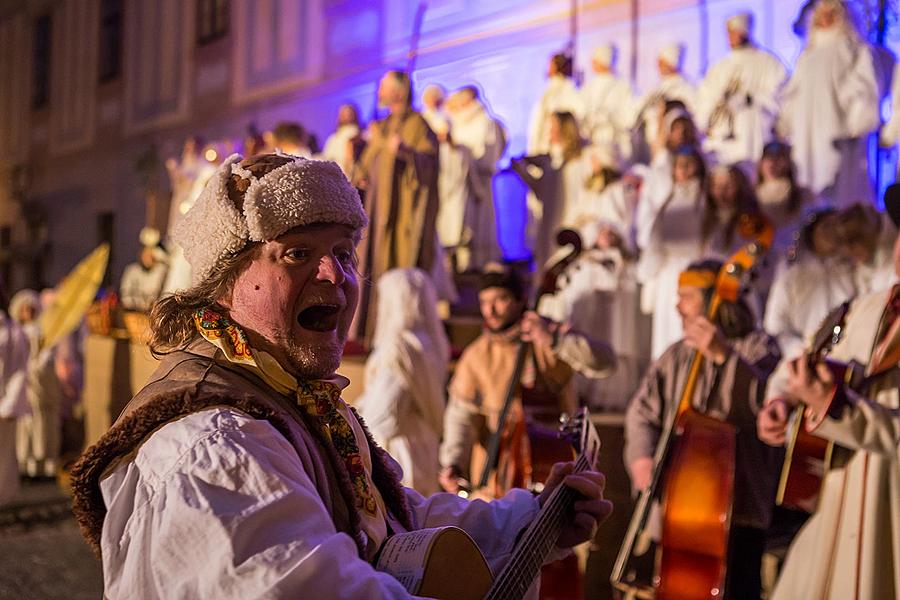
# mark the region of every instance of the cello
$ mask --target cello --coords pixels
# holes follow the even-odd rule
[[[653,476],[649,486],[642,492],[611,576],[612,586],[627,597],[692,600],[721,598],[724,592],[730,523],[735,474],[736,428],[731,424],[701,413],[691,405],[705,359],[700,352],[695,352],[691,361],[689,373],[677,407],[668,416],[655,452]],[[717,275],[714,292],[706,307],[706,318],[715,323],[722,301],[736,301],[747,280],[752,277],[755,265],[771,244],[774,232],[770,224],[758,216],[743,215],[740,224],[741,236],[754,240],[732,256]],[[639,582],[631,559],[647,554],[651,544],[647,526],[652,503],[659,499],[661,508],[661,536],[657,545],[652,582]],[[665,487],[661,490],[662,475],[665,471]]]

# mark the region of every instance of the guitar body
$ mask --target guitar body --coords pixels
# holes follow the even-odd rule
[[[666,482],[666,491],[663,497],[664,512],[658,564],[656,597],[660,599],[705,600],[721,598],[724,590],[731,510],[733,499],[736,443],[734,426],[690,409],[682,415],[683,430],[674,447]]]
[[[476,544],[466,532],[456,527],[449,526],[398,534],[390,537],[383,545],[376,560],[376,569],[392,574],[411,594],[441,600],[481,600],[489,590],[493,579],[490,569]]]
[[[829,465],[834,444],[829,441],[806,432],[803,408],[799,407],[793,411],[791,416],[785,458],[776,499],[776,504],[792,509],[812,513],[815,509],[825,473]]]

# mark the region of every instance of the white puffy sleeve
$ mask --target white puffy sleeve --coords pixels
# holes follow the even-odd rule
[[[333,598],[337,599],[408,598],[408,593],[393,577],[376,571],[359,557],[352,537],[336,531],[331,518],[293,448],[271,424],[225,408],[216,408],[187,416],[158,430],[141,448],[134,460],[117,468],[100,486],[108,509],[101,540],[106,597],[113,598]]]

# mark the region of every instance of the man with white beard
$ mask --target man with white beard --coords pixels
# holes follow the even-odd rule
[[[697,116],[698,124],[708,134],[704,150],[715,154],[718,163],[729,164],[758,160],[764,145],[773,138],[772,131],[778,112],[778,94],[787,76],[786,68],[777,57],[756,45],[752,38],[753,16],[749,13],[741,13],[728,19],[726,25],[731,53],[711,68],[698,89]]]
[[[657,66],[660,77],[659,82],[654,88],[645,93],[635,105],[635,113],[633,119],[633,127],[642,129],[643,137],[634,141],[645,147],[645,154],[649,154],[649,148],[658,137],[661,102],[680,102],[691,115],[695,113],[697,89],[695,85],[684,77],[681,70],[685,51],[684,44],[674,43],[663,47],[659,52],[657,58]],[[633,158],[637,163],[640,159],[636,156],[639,149],[635,147]],[[642,157],[644,162],[649,162],[649,155]]]
[[[611,44],[605,44],[596,48],[592,56],[592,67],[596,75],[585,84],[581,91],[585,110],[582,130],[585,138],[593,145],[603,152],[612,151],[612,156],[627,160],[631,158],[630,130],[633,121],[632,106],[634,99],[630,84],[615,74],[616,48]]]
[[[879,95],[872,53],[868,46],[860,37],[849,17],[846,6],[841,0],[820,0],[815,6],[806,46],[798,60],[796,69],[784,91],[782,112],[778,124],[779,132],[791,141],[798,183],[842,208],[859,201],[873,202],[874,194],[868,174],[867,138],[879,125]]]
[[[430,128],[435,131],[446,122],[446,116],[444,110],[444,103],[446,95],[445,89],[441,86],[437,84],[430,84],[424,88],[421,98],[422,104],[421,114]]]
[[[585,112],[584,101],[572,79],[572,58],[566,54],[560,53],[552,56],[548,68],[548,79],[547,84],[537,104],[533,107],[529,123],[527,149],[527,154],[531,156],[550,153],[550,126],[553,114],[557,112],[570,112],[579,122],[584,118]]]
[[[473,186],[483,193],[472,206],[466,207],[465,224],[471,234],[468,250],[468,265],[459,264],[461,268],[480,269],[490,262],[501,260],[502,255],[497,239],[496,220],[492,189],[492,178],[496,171],[498,162],[506,150],[507,136],[503,125],[489,114],[480,100],[478,90],[473,86],[467,86],[451,94],[446,103],[446,109],[449,117],[453,141],[458,145],[468,148],[472,159],[469,176],[478,180]]]

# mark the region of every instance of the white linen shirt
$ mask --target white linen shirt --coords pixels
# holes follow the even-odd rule
[[[113,465],[100,485],[107,512],[101,538],[105,591],[107,598],[409,598],[407,591],[390,575],[379,572],[359,557],[355,542],[346,534],[335,530],[331,517],[290,443],[267,421],[255,419],[235,409],[218,407],[191,414],[162,427],[122,462]],[[470,533],[496,573],[510,553],[517,533],[536,516],[539,503],[525,490],[515,490],[493,503],[464,500],[452,494],[435,494],[426,499],[410,489],[406,491],[414,525],[419,528],[455,525]]]

